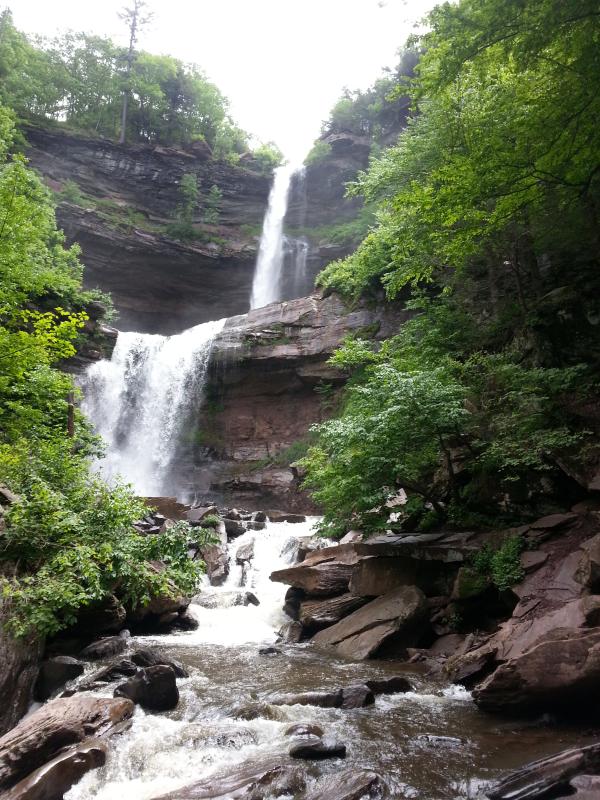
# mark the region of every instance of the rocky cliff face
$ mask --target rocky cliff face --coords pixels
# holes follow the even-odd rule
[[[242,167],[215,160],[201,142],[185,151],[155,146],[117,144],[110,141],[31,127],[26,130],[29,160],[53,190],[64,193],[57,210],[58,223],[65,230],[69,242],[78,242],[82,249],[86,286],[110,291],[120,315],[119,328],[149,332],[172,333],[201,322],[243,312],[248,306],[259,232],[269,192],[270,179]],[[165,224],[172,220],[179,201],[179,182],[185,173],[196,173],[200,192],[198,218],[202,215],[205,200],[212,186],[218,186],[222,194],[218,225],[203,226],[204,241],[181,243],[165,235]]]
[[[215,341],[206,392],[206,400],[196,429],[188,438],[194,442],[176,468],[189,487],[200,494],[210,491],[228,504],[257,508],[267,507],[306,511],[314,510],[309,498],[299,490],[299,474],[293,463],[306,449],[312,424],[330,415],[346,376],[325,362],[350,332],[380,339],[392,335],[409,315],[399,306],[391,305],[375,308],[362,305],[349,309],[338,296],[311,296],[268,306],[228,320],[222,332]]]

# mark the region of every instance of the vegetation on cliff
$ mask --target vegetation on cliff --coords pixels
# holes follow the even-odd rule
[[[91,472],[90,462],[101,446],[82,415],[68,406],[76,391],[72,378],[56,366],[74,354],[88,317],[86,310],[96,295],[81,290],[81,268],[76,247],[65,248],[63,234],[57,229],[50,194],[20,155],[11,155],[15,134],[13,114],[0,106],[0,482],[18,496],[0,515],[0,589],[4,608],[9,607],[11,628],[16,634],[52,633],[74,621],[80,608],[116,592],[133,607],[156,593],[191,590],[199,568],[187,558],[187,531],[174,527],[161,536],[142,537],[131,525],[146,512],[144,507],[125,486],[109,487]],[[150,564],[154,560],[162,560],[167,568],[159,572]]]
[[[235,161],[250,148],[248,134],[233,123],[228,111],[228,101],[197,65],[184,63],[172,57],[136,51],[135,57],[108,38],[82,33],[69,32],[51,41],[30,39],[14,27],[10,11],[6,10],[0,15],[0,101],[26,120],[46,124],[50,121],[68,128],[114,139],[120,138],[124,91],[128,96],[125,136],[127,142],[150,142],[169,146],[188,145],[198,141],[206,142],[216,157]],[[273,145],[261,145],[256,152],[255,168],[259,171],[268,171],[281,160],[281,155]]]
[[[321,286],[355,298],[364,293],[404,300],[417,316],[377,352],[369,341],[351,340],[332,360],[353,376],[341,416],[318,427],[319,442],[306,459],[307,484],[326,511],[326,526],[335,533],[357,523],[373,529],[386,524],[389,513],[384,504],[403,490],[408,494],[403,517],[426,526],[445,520],[471,525],[553,509],[575,494],[599,459],[592,434],[599,421],[593,412],[598,360],[598,204],[600,200],[599,59],[600,30],[596,3],[573,0],[516,4],[508,0],[464,0],[440,5],[430,14],[430,30],[416,43],[423,54],[411,90],[416,112],[396,145],[379,155],[351,189],[377,206],[377,222],[352,257],[330,264],[318,279]]]

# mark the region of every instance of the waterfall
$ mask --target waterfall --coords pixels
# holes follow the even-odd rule
[[[83,379],[84,402],[83,409],[106,444],[106,455],[100,464],[101,473],[109,480],[119,476],[131,483],[138,494],[145,496],[157,496],[173,490],[170,485],[170,468],[191,428],[200,404],[213,341],[224,325],[224,320],[203,323],[174,336],[120,332],[111,360],[98,362],[89,367]]]
[[[279,300],[282,268],[284,255],[283,224],[286,212],[290,186],[295,167],[288,163],[275,169],[273,184],[270,193],[260,241],[258,257],[254,275],[250,304],[251,309],[258,308]]]

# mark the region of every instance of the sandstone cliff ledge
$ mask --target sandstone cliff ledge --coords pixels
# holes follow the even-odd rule
[[[312,424],[330,416],[347,376],[325,362],[347,335],[353,333],[368,338],[382,339],[393,335],[410,314],[399,305],[369,306],[365,302],[349,309],[337,295],[314,295],[268,306],[228,320],[215,341],[206,391],[206,401],[200,416],[193,446],[179,466],[190,488],[201,486],[200,476],[209,457],[209,484],[202,487],[218,494],[225,502],[255,508],[274,507],[306,511],[313,510],[310,499],[298,489],[299,475],[292,462],[301,455]]]

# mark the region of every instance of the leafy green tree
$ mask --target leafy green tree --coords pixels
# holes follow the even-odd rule
[[[217,225],[220,217],[220,210],[222,199],[222,192],[218,186],[213,185],[210,190],[204,202],[204,206],[202,218],[206,224]]]

